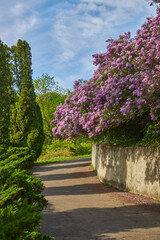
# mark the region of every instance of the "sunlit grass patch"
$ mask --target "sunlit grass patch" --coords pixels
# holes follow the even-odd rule
[[[57,163],[70,160],[79,159],[86,158],[90,158],[91,156],[91,154],[87,154],[87,155],[71,156],[65,157],[67,156],[61,156],[52,158],[47,160],[44,160],[40,159],[42,160],[38,160],[33,164],[38,165],[44,165],[52,163]]]

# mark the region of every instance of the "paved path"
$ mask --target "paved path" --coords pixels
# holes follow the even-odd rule
[[[90,159],[84,159],[80,160],[73,160],[66,162],[34,167],[33,172],[36,176],[42,179],[46,187],[43,193],[50,204],[48,206],[43,212],[44,217],[42,223],[41,229],[43,234],[48,234],[55,237],[55,240],[102,240],[107,239],[114,240],[118,239],[137,240],[160,240],[160,210],[159,205],[156,205],[156,201],[149,200],[129,193],[124,193],[108,187],[100,183],[94,172],[89,167],[90,163]]]

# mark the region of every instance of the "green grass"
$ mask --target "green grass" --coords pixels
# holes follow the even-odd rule
[[[92,163],[90,165],[90,169],[93,170],[95,170]]]
[[[70,160],[85,158],[91,157],[91,154],[87,154],[85,155],[81,155],[68,157],[64,157],[64,156],[52,158],[48,160],[40,160],[35,162],[34,165],[38,166],[43,165],[54,163],[57,163]]]

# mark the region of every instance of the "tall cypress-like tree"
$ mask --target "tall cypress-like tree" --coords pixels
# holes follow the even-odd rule
[[[10,80],[11,74],[9,66],[9,52],[7,46],[3,44],[1,40],[0,41],[0,145],[7,145],[9,142],[9,133],[10,115],[10,98],[9,94],[10,84]]]
[[[31,57],[31,49],[29,45],[26,41],[18,40],[17,46],[12,47],[12,51],[13,57],[15,53],[15,68],[13,68],[16,86],[17,86],[17,92],[19,96],[14,108],[12,109],[10,133],[11,142],[19,146],[28,146],[36,154],[36,158],[40,154],[44,139],[43,127],[43,123],[41,114],[40,109],[36,102],[36,97],[34,91],[34,87],[32,79],[32,71],[31,64],[32,66]]]

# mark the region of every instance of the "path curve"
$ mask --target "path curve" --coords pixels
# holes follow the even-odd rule
[[[103,240],[107,239],[114,240],[118,239],[135,240],[160,240],[160,210],[158,202],[152,200],[148,200],[129,193],[124,193],[101,184],[95,174],[90,168],[90,159],[78,159],[59,163],[33,167],[33,175],[42,179],[46,188],[43,193],[48,201],[48,207],[43,212],[44,217],[42,221],[41,228],[43,234],[48,234],[55,237],[55,240]]]

